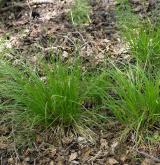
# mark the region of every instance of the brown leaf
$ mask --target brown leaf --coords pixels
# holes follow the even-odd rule
[[[106,140],[107,139],[101,139],[100,142],[100,147],[101,149],[105,149],[109,148],[108,143]]]
[[[113,154],[115,153],[115,149],[116,149],[119,143],[116,141],[114,142],[113,142],[111,146],[111,150]]]
[[[108,161],[109,165],[114,165],[118,163],[119,163],[116,159],[112,158],[109,158]]]
[[[87,147],[83,149],[82,152],[81,157],[83,162],[87,161],[89,158],[89,156],[92,151],[92,149],[88,147]]]
[[[72,152],[69,158],[69,160],[70,162],[76,159],[78,155],[77,152],[74,152],[73,154]]]

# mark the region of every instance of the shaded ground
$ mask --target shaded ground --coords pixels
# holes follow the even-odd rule
[[[103,63],[106,57],[113,58],[116,60],[128,60],[130,59],[127,46],[123,43],[118,34],[118,31],[116,26],[115,7],[114,1],[103,0],[99,1],[94,0],[90,1],[92,6],[91,23],[82,27],[74,27],[69,21],[67,15],[68,12],[72,3],[72,0],[63,1],[57,1],[53,4],[44,4],[29,6],[24,7],[26,8],[13,8],[12,12],[6,11],[1,13],[0,35],[5,36],[5,42],[6,46],[15,48],[18,52],[6,53],[5,57],[11,60],[16,65],[29,61],[35,66],[39,58],[45,58],[47,61],[53,53],[57,56],[61,51],[64,60],[72,61],[76,55],[78,49],[84,64],[84,67],[96,67]],[[124,143],[119,141],[124,128],[117,122],[107,122],[105,128],[101,130],[94,128],[97,135],[93,144],[83,137],[75,137],[71,135],[68,137],[63,137],[61,142],[60,140],[54,138],[51,130],[43,133],[36,132],[35,141],[29,146],[22,147],[16,146],[14,139],[14,130],[11,122],[3,120],[0,123],[0,147],[1,163],[2,165],[11,164],[25,164],[23,165],[34,164],[38,165],[40,164],[47,165],[80,164],[85,165],[89,164],[102,165],[122,164],[134,165],[157,164],[155,158],[160,156],[160,147],[157,143],[150,148],[144,145],[139,148],[133,147],[135,138],[133,133],[131,133]],[[136,12],[143,15],[143,9],[138,10],[137,3],[133,2]]]

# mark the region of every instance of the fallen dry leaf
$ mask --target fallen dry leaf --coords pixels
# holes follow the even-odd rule
[[[78,155],[77,152],[74,152],[73,154],[72,152],[69,158],[69,160],[70,162],[76,159]]]
[[[113,142],[111,146],[111,150],[114,155],[115,151],[115,150],[119,143],[116,141],[114,142]]]
[[[87,148],[82,149],[82,155],[81,153],[82,162],[84,162],[88,160],[89,156],[92,151],[90,147],[85,147]]]
[[[116,159],[112,158],[109,158],[108,161],[109,165],[114,165],[118,163],[119,163]]]
[[[100,149],[108,149],[109,148],[108,143],[106,139],[101,139],[100,141],[101,147],[100,145]]]

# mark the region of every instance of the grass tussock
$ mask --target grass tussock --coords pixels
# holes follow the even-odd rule
[[[153,68],[159,67],[160,63],[159,61],[160,55],[160,32],[159,27],[152,23],[152,22],[151,18],[146,14],[146,18],[142,18],[133,12],[131,5],[128,0],[119,0],[119,5],[116,7],[117,23],[119,27],[121,33],[125,40],[128,44],[130,48],[131,52],[131,54],[136,60],[139,63],[143,66],[145,66]],[[132,17],[132,21],[130,20]],[[126,10],[125,11],[125,12],[122,11]]]
[[[0,62],[0,96],[6,100],[3,104],[2,108],[14,110],[18,113],[14,115],[15,119],[17,115],[19,115],[17,123],[23,118],[23,122],[29,123],[29,125],[33,127],[39,125],[47,127],[52,127],[64,129],[73,128],[79,133],[85,133],[85,128],[87,131],[87,127],[91,122],[92,124],[96,123],[96,117],[95,112],[90,111],[88,112],[83,105],[87,94],[83,89],[88,89],[84,85],[84,78],[81,74],[79,65],[75,66],[70,66],[59,63],[47,65],[48,64],[43,65],[43,71],[44,77],[40,76],[39,74],[35,72],[29,67],[24,68],[20,70],[11,66],[4,62]],[[86,90],[89,92],[91,90]]]
[[[5,100],[0,107],[2,109],[9,109],[14,111],[13,120],[20,125],[27,125],[29,129],[34,128],[37,126],[47,127],[51,127],[60,132],[70,129],[77,133],[92,137],[91,127],[98,124],[101,120],[105,121],[108,116],[102,114],[98,114],[98,110],[102,108],[113,113],[116,119],[125,126],[129,130],[134,130],[138,138],[139,133],[145,133],[151,128],[156,127],[160,119],[160,87],[160,77],[158,73],[153,75],[139,66],[129,66],[129,68],[122,70],[114,66],[112,69],[108,69],[100,73],[92,75],[82,74],[79,65],[73,66],[65,65],[61,63],[51,64],[43,64],[43,78],[29,67],[24,68],[20,70],[9,65],[4,62],[1,62],[0,69],[0,96]],[[86,107],[85,103],[91,104],[91,107]]]
[[[160,59],[160,30],[150,25],[149,22],[142,23],[140,19],[133,13],[128,1],[122,1],[116,10],[118,17],[118,23],[121,31],[125,37],[126,41],[129,45],[131,55],[135,60],[134,64],[128,64],[121,69],[113,65],[93,73],[81,72],[82,65],[78,64],[69,65],[60,62],[50,63],[43,63],[40,68],[41,73],[35,71],[29,66],[22,67],[19,69],[10,65],[4,61],[0,61],[0,110],[10,110],[14,112],[12,116],[13,123],[15,123],[22,128],[27,127],[27,130],[41,126],[45,128],[53,128],[58,133],[69,129],[75,132],[92,138],[92,131],[89,129],[103,121],[106,122],[107,114],[111,115],[129,130],[133,130],[137,136],[141,135],[145,136],[150,129],[158,128],[160,119],[160,77],[159,73]],[[70,18],[74,25],[79,25],[87,23],[89,22],[90,7],[87,0],[76,0],[71,9]],[[98,113],[98,110],[102,110],[107,113]],[[150,135],[149,139],[154,139]],[[160,138],[156,136],[155,140]],[[130,19],[132,16],[132,23]],[[112,114],[106,112],[112,112]]]
[[[149,136],[145,133],[154,130],[159,129],[160,113],[159,108],[160,110],[160,78],[159,74],[160,48],[160,31],[158,28],[158,22],[155,24],[153,24],[152,19],[146,12],[145,18],[141,17],[133,11],[135,7],[127,0],[119,0],[116,8],[117,22],[121,35],[130,48],[130,56],[134,59],[132,64],[129,64],[129,69],[127,65],[123,70],[116,67],[106,73],[110,76],[110,87],[109,87],[107,100],[106,102],[107,108],[113,112],[115,117],[129,129],[127,130],[134,130],[138,138],[141,132],[142,137]],[[152,136],[153,132],[149,135]]]
[[[127,71],[121,71],[121,70],[117,68],[111,71],[110,70],[108,75],[111,77],[109,92],[107,93],[112,93],[112,95],[108,94],[108,99],[106,100],[106,104],[109,110],[111,110],[119,121],[124,124],[131,130],[135,130],[137,134],[141,132],[149,130],[149,128],[153,128],[160,120],[160,110],[159,112],[160,106],[160,77],[158,73],[154,78],[152,75],[146,73],[143,69],[137,66],[135,67],[131,66]]]
[[[126,36],[128,42],[131,49],[132,55],[136,58],[138,62],[144,65],[149,65],[155,67],[159,67],[160,65],[160,31],[158,28],[157,30],[152,28],[153,27],[148,26],[148,28],[146,28],[144,27],[136,31],[138,32],[134,33],[130,31]]]

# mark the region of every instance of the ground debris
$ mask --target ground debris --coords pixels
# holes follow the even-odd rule
[[[67,60],[71,63],[78,51],[83,62],[84,68],[97,66],[101,64],[109,57],[115,60],[125,62],[130,60],[129,49],[127,44],[122,40],[117,31],[115,15],[115,1],[101,0],[91,0],[92,9],[91,22],[89,25],[82,27],[76,27],[72,25],[67,16],[73,1],[74,0],[55,0],[54,4],[46,4],[48,1],[44,4],[39,5],[35,3],[29,7],[17,9],[14,11],[6,11],[1,14],[0,35],[1,36],[7,39],[0,45],[0,49],[8,49],[13,48],[17,51],[13,52],[8,51],[4,54],[5,58],[13,62],[14,65],[18,65],[25,62],[28,62],[34,66],[38,64],[38,59],[44,59],[48,61],[60,54],[62,55],[63,61]],[[114,123],[106,123],[106,130],[95,129],[97,135],[94,143],[92,143],[85,138],[80,136],[76,137],[72,135],[64,137],[60,140],[52,137],[52,131],[49,130],[44,133],[36,132],[35,140],[33,144],[24,146],[20,149],[13,144],[14,139],[11,138],[12,131],[8,125],[9,124],[0,124],[0,146],[1,164],[3,165],[16,163],[20,165],[26,165],[30,164],[41,165],[54,165],[75,164],[88,165],[92,164],[99,165],[119,164],[130,165],[140,164],[145,165],[153,162],[152,158],[158,160],[156,157],[147,156],[141,153],[141,157],[136,158],[135,154],[132,150],[134,143],[131,138],[127,144],[119,140],[121,135],[123,128],[119,123],[112,122]],[[135,12],[142,13],[142,5],[140,0],[129,0],[134,7]],[[86,107],[90,108],[93,104],[87,103]],[[158,150],[155,146],[156,155],[158,155]],[[27,5],[27,0],[23,4]],[[44,81],[45,77],[40,78]],[[140,158],[143,156],[147,158]]]

